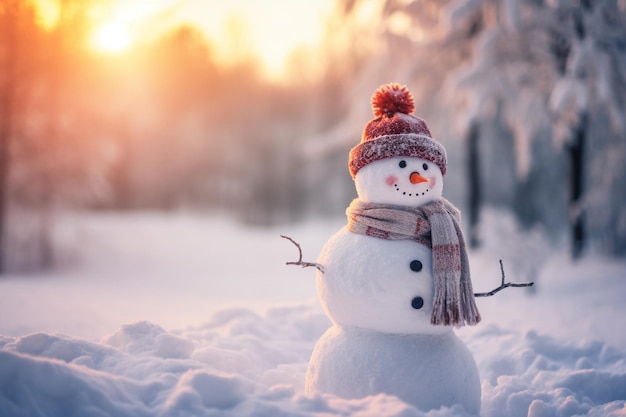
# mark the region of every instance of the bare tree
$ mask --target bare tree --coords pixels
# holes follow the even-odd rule
[[[80,194],[86,192],[90,178],[88,171],[97,167],[98,152],[93,152],[93,141],[85,140],[85,131],[80,130],[81,126],[93,130],[86,116],[90,101],[83,99],[90,91],[83,87],[95,85],[86,75],[91,73],[82,44],[84,29],[81,22],[83,10],[76,0],[59,1],[59,17],[52,27],[43,28],[38,22],[34,3],[17,0],[3,1],[0,10],[0,126],[0,272],[47,267],[53,262],[52,231],[56,209],[61,201],[68,203],[78,201]]]
[[[18,17],[21,4],[19,0],[6,0],[0,11],[0,25],[3,29],[0,44],[0,89],[0,273],[5,273],[6,267],[7,223],[8,191],[8,183],[10,160],[9,154],[13,128],[13,117],[15,101],[16,71],[16,62],[18,58],[17,37],[17,26],[19,22]]]
[[[469,184],[468,198],[469,218],[469,243],[470,247],[475,248],[479,247],[480,243],[478,231],[480,216],[480,211],[482,203],[482,194],[480,172],[479,129],[477,121],[473,121],[468,129],[466,141],[467,153],[467,180]]]

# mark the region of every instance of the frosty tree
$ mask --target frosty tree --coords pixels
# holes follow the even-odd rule
[[[623,206],[624,196],[619,178],[624,177],[623,164],[613,164],[608,168],[613,174],[599,173],[593,167],[599,156],[616,152],[615,159],[624,161],[624,104],[626,100],[624,51],[621,39],[625,37],[626,10],[616,2],[608,1],[571,3],[567,2],[541,2],[518,0],[499,2],[485,0],[480,2],[460,2],[452,14],[453,19],[480,19],[485,25],[470,65],[458,72],[456,85],[464,89],[469,120],[499,120],[510,129],[515,140],[516,171],[519,185],[518,192],[533,193],[531,172],[550,169],[538,154],[536,141],[548,141],[567,158],[568,178],[560,181],[568,183],[570,238],[573,257],[578,258],[590,237],[602,238],[594,244],[605,245],[609,252],[617,254],[625,235]],[[475,122],[470,122],[467,129],[469,139],[475,136]],[[519,197],[522,207],[534,200]],[[610,218],[613,222],[602,222],[600,218]],[[550,205],[550,200],[541,200],[541,204]],[[596,215],[600,209],[607,215]],[[586,224],[585,217],[592,219]]]

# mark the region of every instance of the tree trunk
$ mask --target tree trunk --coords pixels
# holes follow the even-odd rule
[[[478,227],[480,216],[480,212],[482,200],[480,174],[479,145],[479,131],[478,122],[473,121],[469,128],[466,140],[466,150],[468,158],[467,165],[468,195],[469,221],[469,244],[471,248],[476,248],[480,246],[480,240],[478,234]]]
[[[57,159],[53,157],[46,160],[40,169],[41,175],[40,180],[42,184],[38,211],[40,229],[37,237],[38,257],[37,261],[40,267],[47,268],[54,264],[54,250],[52,242],[52,230],[55,212],[55,194],[59,185]],[[51,36],[48,65],[49,76],[48,81],[49,92],[46,112],[48,125],[46,133],[47,139],[44,146],[43,151],[49,155],[54,155],[59,150],[59,127],[58,116],[61,105],[60,98],[63,82],[62,64],[65,58],[64,41],[64,34],[60,24]],[[59,3],[61,22],[63,19],[66,8],[65,0]]]
[[[2,116],[0,122],[0,275],[6,271],[6,266],[5,262],[6,258],[7,234],[6,222],[7,214],[7,188],[8,166],[8,144],[11,130],[9,120],[11,119],[9,106],[11,105],[10,100],[4,96],[9,96],[9,91],[3,88],[0,94],[3,94],[2,101]]]
[[[574,133],[573,142],[569,148],[570,174],[570,222],[571,244],[571,254],[573,259],[579,259],[582,255],[585,244],[584,215],[582,207],[582,199],[584,191],[584,169],[585,143],[588,118],[587,113],[581,114],[578,126]]]
[[[119,156],[114,166],[112,182],[114,187],[115,203],[115,209],[125,211],[134,207],[131,173],[132,154],[133,150],[131,142],[131,137],[127,125],[121,120],[116,131],[118,143]]]
[[[17,54],[16,41],[17,8],[20,4],[10,2],[4,9],[4,15],[1,20],[4,27],[2,35],[4,40],[0,47],[4,47],[4,55],[1,60],[4,71],[0,73],[0,274],[5,273],[7,268],[8,225],[7,221],[8,209],[8,189],[10,138],[11,140],[14,98],[16,55]]]

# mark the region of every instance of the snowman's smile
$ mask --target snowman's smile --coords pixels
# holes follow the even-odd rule
[[[386,182],[390,187],[394,187],[397,192],[408,197],[417,197],[426,195],[436,183],[436,178],[434,177],[427,178],[423,176],[418,172],[412,172],[408,177],[410,184],[408,188],[402,187],[399,185],[400,181],[394,174],[386,178]],[[415,187],[425,183],[427,188],[419,187]]]
[[[399,183],[394,183],[393,186],[397,192],[398,192],[409,197],[418,196],[423,196],[427,194],[431,188],[427,188],[421,192],[416,190],[414,191],[406,191],[400,188],[398,184]]]

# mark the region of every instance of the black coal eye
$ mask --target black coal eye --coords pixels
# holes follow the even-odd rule
[[[422,166],[423,170],[428,170],[428,165],[425,163],[424,162]]]
[[[399,162],[399,167],[401,168],[405,168],[407,165],[406,161],[403,160]]]
[[[423,266],[423,264],[418,260],[414,260],[410,262],[410,269],[415,272],[419,272],[422,270]]]

